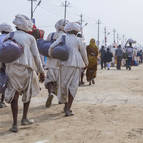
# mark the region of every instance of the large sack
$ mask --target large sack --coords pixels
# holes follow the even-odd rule
[[[51,41],[49,41],[42,39],[37,40],[37,44],[38,48],[40,54],[44,56],[49,57],[48,52],[51,45],[54,41],[53,39],[54,35],[54,34],[53,32],[51,39]]]
[[[65,42],[65,35],[63,35],[62,38],[62,42],[57,46],[53,49],[52,53],[52,57],[58,59],[63,60],[61,61],[65,61],[68,60],[69,54],[69,50]]]
[[[49,49],[49,48],[52,43],[51,41],[47,41],[43,39],[39,39],[38,41],[37,39],[37,43],[38,49],[40,54],[44,56],[49,57],[48,53]]]
[[[69,51],[68,48],[65,43],[65,36],[62,37],[62,42],[57,46],[54,48],[53,47],[52,53],[52,57],[58,59],[62,60],[63,61],[67,60],[69,55]],[[49,41],[46,41],[42,39],[38,39],[40,40],[37,40],[37,44],[39,51],[40,54],[44,56],[49,57],[48,53],[50,46],[54,41],[53,40]],[[51,39],[53,39],[52,37]]]
[[[4,63],[8,63],[12,62],[16,60],[23,54],[24,50],[22,46],[18,44],[14,39],[13,41],[14,32],[12,32],[11,34],[10,32],[10,37],[7,39],[3,41],[4,42],[0,44],[0,62]]]

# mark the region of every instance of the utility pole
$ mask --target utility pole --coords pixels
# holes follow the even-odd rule
[[[119,34],[117,32],[117,44],[119,44]]]
[[[113,42],[115,45],[116,41],[116,30],[114,28],[113,33]]]
[[[105,26],[104,30],[105,38],[104,36],[105,40],[105,48],[107,45],[107,30]]]
[[[125,35],[122,36],[123,38],[122,44],[126,43],[125,42]]]
[[[83,37],[83,15],[81,13],[80,17],[80,21],[81,29],[81,34]]]
[[[31,21],[33,18],[33,2],[38,1],[36,0],[29,0],[27,1],[31,1]]]
[[[66,21],[67,15],[67,7],[69,7],[70,3],[66,0],[65,1],[63,4],[64,10],[64,21]]]
[[[100,41],[100,25],[101,23],[99,19],[98,18],[98,23],[97,21],[98,27],[98,32],[97,36],[98,34],[97,38],[98,36],[98,42],[97,40],[98,44],[97,42],[98,46],[99,49]]]
[[[41,4],[42,0],[39,0],[39,1],[34,9],[33,4],[33,2],[36,2],[38,0],[29,0],[27,1],[31,1],[31,19],[35,25],[35,19],[33,19],[33,16],[35,11],[40,4]]]

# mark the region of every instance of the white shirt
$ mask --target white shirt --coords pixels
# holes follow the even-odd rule
[[[61,61],[60,60],[48,57],[47,58],[47,63],[46,68],[59,69],[59,65]],[[63,35],[64,35],[66,34],[62,31],[58,31],[60,32],[55,32],[53,38],[55,40],[62,36]],[[50,33],[48,36],[47,40],[50,41],[51,41],[51,37],[53,33]]]
[[[88,61],[86,47],[85,43],[81,40],[83,39],[78,38],[76,35],[72,34],[67,34],[66,37],[65,41],[67,46],[68,46],[69,50],[69,57],[67,61],[63,61],[62,60],[61,65],[68,67],[73,67],[84,68],[87,64],[88,66]],[[59,37],[51,46],[51,48],[53,48],[61,42],[62,38],[63,37]]]
[[[14,36],[13,39],[15,39],[18,43],[22,45],[24,49],[24,53],[22,54],[20,58],[19,58],[15,61],[11,63],[7,63],[10,64],[20,64],[30,68],[33,70],[35,70],[37,72],[44,73],[44,70],[41,62],[40,55],[38,50],[36,41],[33,36],[22,31],[19,30],[14,32]]]

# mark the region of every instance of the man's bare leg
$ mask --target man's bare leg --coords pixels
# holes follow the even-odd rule
[[[32,121],[28,120],[27,115],[29,109],[30,101],[26,103],[24,103],[23,112],[23,116],[21,121],[21,125],[29,125],[33,123]]]
[[[46,108],[49,108],[51,106],[53,98],[53,95],[51,95],[53,86],[52,83],[48,83],[46,87],[48,90],[49,95],[48,96],[46,103],[45,107],[46,105]]]
[[[72,116],[73,115],[72,112],[71,107],[74,99],[72,95],[71,95],[69,91],[68,99],[68,103],[65,104],[65,115],[68,116]]]
[[[11,129],[9,130],[13,132],[18,132],[17,123],[18,109],[18,104],[19,94],[20,93],[16,92],[13,100],[11,103],[11,107],[13,118],[13,124]]]

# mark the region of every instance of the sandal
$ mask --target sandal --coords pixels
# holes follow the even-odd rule
[[[7,107],[5,103],[1,102],[0,103],[0,108],[2,108]]]
[[[65,110],[65,116],[67,117],[75,115],[71,112],[72,111],[67,110]]]
[[[66,108],[64,106],[64,112],[66,112]],[[69,111],[72,112],[72,110]]]
[[[50,95],[47,100],[46,102],[46,106],[45,104],[46,108],[49,108],[51,106],[52,102],[54,96],[52,95]]]
[[[34,123],[34,121],[26,119],[22,119],[21,121],[21,125],[30,125]]]
[[[8,130],[15,133],[19,132],[18,131],[17,125],[12,125],[12,126],[13,127]]]

